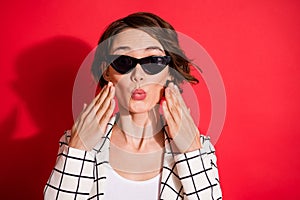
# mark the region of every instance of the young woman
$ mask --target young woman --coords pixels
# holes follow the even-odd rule
[[[92,71],[102,89],[90,104],[86,105],[70,131],[66,131],[65,135],[61,138],[57,161],[45,188],[44,195],[45,199],[141,199],[145,200],[164,199],[221,199],[222,195],[219,182],[215,151],[208,137],[201,136],[180,93],[179,85],[184,81],[197,84],[197,79],[190,74],[190,63],[179,46],[177,35],[173,27],[161,18],[151,13],[135,13],[111,23],[101,37],[95,55]],[[112,116],[116,104],[114,98],[118,101],[119,112]]]

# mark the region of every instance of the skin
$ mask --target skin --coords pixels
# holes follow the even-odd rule
[[[113,127],[111,138],[110,158],[110,165],[122,176],[128,179],[135,180],[146,180],[155,176],[160,173],[162,165],[164,145],[164,134],[162,131],[162,125],[160,119],[159,104],[163,91],[166,99],[162,104],[162,109],[165,120],[168,125],[166,129],[168,136],[172,138],[171,146],[176,152],[184,153],[196,150],[201,148],[199,132],[181,95],[178,88],[171,82],[166,89],[164,86],[166,81],[171,79],[168,66],[162,71],[155,75],[147,75],[138,63],[137,66],[130,72],[126,74],[119,74],[110,65],[104,73],[104,78],[109,82],[94,99],[90,105],[86,106],[72,128],[72,133],[69,145],[71,147],[86,150],[90,150],[102,136],[115,107],[114,96],[118,99],[118,103],[120,116],[119,120]],[[159,56],[165,55],[162,45],[155,39],[143,31],[136,29],[126,29],[115,37],[111,50],[111,54],[120,55],[126,55],[137,58],[141,58],[154,55]],[[131,93],[136,89],[142,89],[148,94],[144,100],[132,100]]]

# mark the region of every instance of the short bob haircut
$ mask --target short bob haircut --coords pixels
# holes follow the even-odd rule
[[[177,34],[174,28],[167,22],[158,16],[154,14],[145,12],[140,12],[131,14],[124,18],[115,21],[109,25],[101,36],[97,46],[94,58],[92,65],[92,73],[95,79],[99,81],[99,85],[101,88],[108,83],[107,82],[102,75],[108,64],[107,60],[107,56],[109,54],[114,37],[112,37],[116,35],[127,29],[137,29],[142,30],[161,43],[162,47],[164,48],[165,54],[171,57],[171,61],[168,66],[175,70],[170,70],[170,74],[173,79],[174,83],[178,85],[185,80],[189,82],[194,84],[200,82],[195,77],[190,74],[190,67],[192,64],[190,60],[188,59],[179,45],[178,38]]]

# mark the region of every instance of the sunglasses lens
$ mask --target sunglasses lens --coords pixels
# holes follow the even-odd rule
[[[131,57],[127,56],[120,56],[118,57],[114,60],[113,60],[111,64],[114,69],[118,72],[122,74],[128,73],[134,66],[134,61]]]
[[[149,64],[146,64],[142,65],[143,70],[148,74],[152,75],[156,74],[160,72],[164,69],[165,66],[153,63]]]
[[[148,74],[153,75],[158,73],[162,71],[170,61],[169,62],[169,57],[165,56],[151,56],[153,57],[149,57],[145,58],[144,62],[142,63],[142,67],[144,71]]]

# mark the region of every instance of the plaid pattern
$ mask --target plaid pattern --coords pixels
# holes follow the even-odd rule
[[[95,148],[89,152],[68,147],[68,143],[70,136],[70,132],[66,131],[60,142],[60,147],[55,166],[44,189],[44,199],[79,199],[95,199],[99,200],[105,199],[106,173],[109,157],[109,139],[113,125],[117,117],[114,116],[109,122],[105,135]],[[166,141],[163,168],[161,176],[160,194],[159,199],[164,200],[169,200],[186,199],[217,200],[222,199],[222,194],[219,182],[218,172],[216,162],[215,150],[210,142],[209,138],[201,135],[202,148],[198,150],[182,154],[175,154],[169,146],[170,138],[166,137]]]

